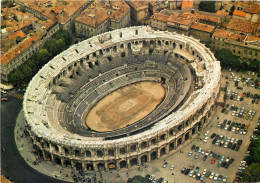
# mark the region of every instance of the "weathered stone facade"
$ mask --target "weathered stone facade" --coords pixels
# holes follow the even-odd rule
[[[176,149],[200,130],[207,121],[214,108],[219,89],[219,84],[221,72],[219,63],[209,49],[194,38],[172,33],[152,30],[150,27],[132,27],[105,33],[72,46],[66,51],[57,56],[42,68],[31,81],[24,96],[23,107],[24,112],[27,123],[27,130],[34,143],[37,150],[45,159],[64,166],[71,166],[76,169],[90,170],[115,169],[130,167],[154,160]],[[106,88],[101,87],[109,82],[105,80],[107,72],[102,72],[102,65],[109,63],[117,64],[111,61],[128,56],[134,57],[140,55],[147,55],[154,56],[162,55],[169,58],[168,67],[170,68],[172,64],[186,66],[194,79],[194,85],[183,85],[188,87],[189,94],[184,101],[182,91],[176,90],[180,95],[181,102],[177,110],[156,122],[154,125],[146,129],[142,129],[131,134],[114,137],[110,139],[101,135],[88,136],[77,133],[71,133],[64,125],[63,117],[65,113],[74,115],[73,121],[67,121],[67,125],[78,123],[76,119],[82,119],[78,112],[79,106],[89,103],[80,97],[91,92],[91,88],[84,89],[84,87],[79,88],[75,94],[71,93],[66,104],[57,97],[57,93],[62,94],[64,87],[69,87],[71,83],[75,83],[83,71],[92,72],[93,68],[101,69],[97,77],[89,78],[87,82],[94,82],[94,80],[100,78],[104,79],[103,83],[99,83],[95,92],[101,91],[105,92]],[[185,78],[185,74],[181,74],[181,66],[174,75],[180,83],[192,82],[191,78]],[[147,60],[142,63],[138,63],[154,67],[151,60]],[[131,64],[126,63],[119,68],[128,68]],[[140,79],[145,76],[144,72],[140,73],[137,68],[137,74],[140,74]],[[124,86],[125,80],[120,80],[119,85]],[[170,84],[173,82],[170,78],[165,80]],[[77,107],[73,110],[68,106]],[[121,75],[117,75],[114,79],[121,77]]]

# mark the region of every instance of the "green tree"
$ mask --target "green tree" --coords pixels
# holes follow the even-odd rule
[[[33,73],[31,68],[26,64],[22,64],[20,68],[21,71],[24,78],[24,81],[22,83],[24,84],[30,81],[32,77]]]
[[[55,40],[49,40],[45,42],[44,47],[45,48],[47,49],[50,54],[51,52],[52,57],[56,56],[59,52],[57,45]]]
[[[71,37],[70,33],[64,30],[60,29],[61,30],[57,31],[54,37],[55,41],[56,40],[62,39],[64,42],[67,48],[69,45],[70,45],[72,40]]]
[[[52,56],[48,51],[47,49],[42,49],[38,52],[37,57],[37,64],[41,65],[41,66],[45,64],[50,60]]]
[[[128,181],[128,183],[151,183],[151,181],[139,175],[135,176],[133,178],[129,178]]]
[[[201,1],[199,5],[199,9],[200,11],[215,12],[215,1]]]
[[[243,175],[243,180],[246,182],[259,182],[260,180],[260,163],[253,163],[249,165],[246,169]]]
[[[24,80],[24,76],[20,68],[17,68],[17,69],[11,72],[8,76],[8,80],[15,86],[22,86]]]
[[[234,55],[233,55],[231,51],[226,49],[220,49],[222,50],[217,50],[215,55],[218,60],[220,61],[222,66],[227,66],[235,68],[238,68],[240,66],[240,62],[239,57],[238,57]]]
[[[256,60],[249,60],[249,66],[250,70],[257,72],[260,72],[260,61]]]
[[[233,15],[234,9],[235,11],[235,6],[233,5],[230,9],[230,10],[229,14],[232,15]]]

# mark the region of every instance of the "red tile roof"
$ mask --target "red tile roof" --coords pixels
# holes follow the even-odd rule
[[[21,31],[16,32],[12,34],[8,35],[8,39],[11,40],[16,40],[17,37],[23,38],[27,36],[22,32],[24,31],[19,30]]]
[[[244,32],[249,33],[255,33],[257,29],[257,24],[255,23],[243,20],[241,20],[233,18],[233,19],[230,20],[227,26],[228,29],[231,29]]]
[[[167,19],[170,17],[168,16],[163,14],[155,13],[154,13],[151,18],[152,19],[160,21],[167,22]]]
[[[109,15],[102,11],[98,9],[86,9],[85,11],[78,16],[75,20],[76,21],[87,25],[95,28],[96,27],[103,23],[103,22],[109,18]]]
[[[245,12],[253,14],[260,14],[260,7],[259,2],[254,2],[254,3],[250,5],[246,8],[244,10]]]
[[[181,14],[175,13],[170,16],[169,17],[167,20],[169,22],[180,24],[185,25],[190,25],[194,19],[194,17],[192,15],[188,14]]]
[[[231,33],[231,32],[226,30],[220,29],[216,29],[213,34],[212,36],[215,37],[224,38],[228,38]]]
[[[1,65],[5,65],[10,61],[16,56],[23,52],[25,50],[34,43],[42,37],[36,36],[32,36],[34,37],[30,37],[21,42],[15,49],[11,50],[7,53],[5,54],[1,54]]]
[[[255,36],[248,36],[246,40],[247,41],[256,41],[260,42],[260,38]]]
[[[224,10],[220,10],[216,12],[216,15],[226,16],[230,14],[226,11]]]
[[[202,31],[211,33],[214,29],[216,27],[214,26],[213,26],[201,23],[195,22],[194,21],[191,25],[191,28],[194,29]]]
[[[242,11],[236,10],[234,10],[233,15],[244,17],[246,16],[246,13]]]
[[[181,6],[182,10],[184,8],[193,8],[193,0],[184,0],[182,3],[182,8]]]

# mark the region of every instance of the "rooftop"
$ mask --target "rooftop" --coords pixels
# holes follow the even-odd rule
[[[235,19],[234,18],[230,20],[227,26],[228,30],[229,29],[245,32],[248,33],[252,33],[252,34],[256,32],[257,26],[257,24],[255,23],[243,20]]]
[[[232,32],[222,29],[216,29],[213,34],[212,36],[222,38],[228,38],[231,33]]]
[[[169,22],[180,24],[185,25],[190,25],[194,19],[194,17],[192,15],[188,14],[181,14],[175,13],[170,16],[169,17],[167,20]]]
[[[184,8],[193,8],[193,0],[184,0],[182,3],[182,8],[181,6],[182,10]]]
[[[148,1],[143,1],[133,0],[128,1],[130,2],[135,6],[138,8],[143,6],[147,6],[148,5]]]
[[[199,19],[203,20],[217,23],[221,23],[221,18],[219,17],[209,15],[205,15],[196,13],[196,15]]]
[[[159,20],[160,21],[167,22],[167,18],[168,20],[169,16],[163,14],[155,13],[151,16],[151,19]]]
[[[253,14],[260,14],[260,7],[259,2],[254,2],[254,3],[248,6],[244,9],[245,12]]]
[[[21,31],[16,32],[12,34],[8,35],[8,39],[11,40],[15,40],[18,38],[16,37],[25,38],[26,36],[23,31],[19,30]]]
[[[242,11],[236,10],[234,10],[233,15],[244,17],[246,16],[246,13]]]
[[[214,14],[224,16],[230,15],[229,14],[227,11],[223,10],[219,10]]]
[[[210,33],[214,30],[215,26],[213,26],[201,23],[195,22],[194,21],[191,25],[192,30],[193,29],[200,30],[205,32],[209,32]]]
[[[82,23],[95,28],[96,27],[103,23],[103,22],[109,18],[109,15],[103,11],[99,9],[95,8],[96,9],[87,9],[76,18],[75,21]]]
[[[16,48],[9,50],[9,52],[5,54],[1,54],[1,65],[5,65],[10,61],[16,56],[20,54],[23,51],[33,44],[35,42],[41,38],[42,37],[36,36],[32,36],[34,37],[29,37],[20,43]]]
[[[255,36],[248,36],[245,41],[256,41],[260,42],[260,38]]]

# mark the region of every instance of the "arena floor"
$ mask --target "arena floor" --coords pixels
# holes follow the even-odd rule
[[[112,131],[120,129],[132,124],[143,118],[153,111],[162,101],[167,91],[166,90],[161,83],[151,82],[139,82],[119,89],[113,92],[102,99],[92,108],[86,118],[86,125],[90,128],[95,131],[102,132]]]

